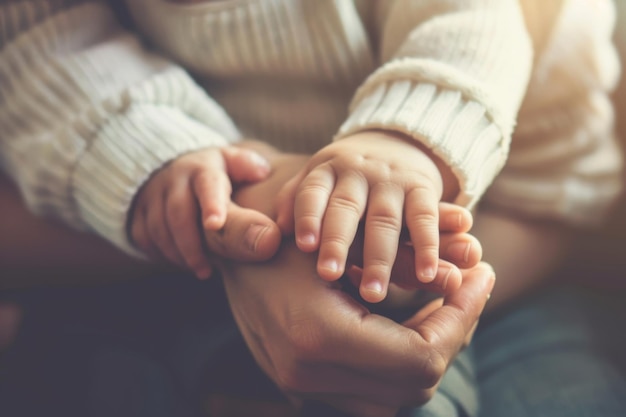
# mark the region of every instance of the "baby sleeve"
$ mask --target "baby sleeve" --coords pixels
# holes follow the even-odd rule
[[[135,253],[126,233],[127,218],[134,196],[149,176],[169,161],[184,153],[211,146],[222,146],[239,139],[239,133],[225,112],[180,68],[148,51],[137,38],[122,27],[111,10],[101,2],[83,2],[70,7],[54,7],[64,2],[33,0],[0,4],[0,168],[15,180],[30,208],[36,213],[57,218],[76,228],[94,231],[128,252]]]
[[[484,197],[486,204],[535,218],[547,218],[581,226],[595,226],[605,219],[622,187],[622,157],[614,130],[614,111],[610,96],[618,81],[619,63],[612,37],[615,21],[614,4],[610,1],[569,0],[564,2],[550,31],[533,39],[536,51],[535,67],[523,105],[519,112],[518,125],[513,136],[509,160]],[[541,5],[537,2],[536,13],[540,13]]]
[[[356,132],[371,129],[382,129],[400,132],[421,142],[450,167],[458,180],[461,190],[454,202],[471,208],[476,203],[505,163],[515,119],[523,98],[531,72],[533,55],[532,44],[526,29],[523,13],[517,0],[403,0],[399,1],[379,2],[379,23],[376,32],[379,59],[383,64],[365,80],[354,96],[348,117],[335,139],[340,139]]]

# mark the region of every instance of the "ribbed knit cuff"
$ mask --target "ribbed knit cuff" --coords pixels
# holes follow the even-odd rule
[[[224,137],[175,108],[145,104],[131,105],[125,112],[112,117],[102,127],[76,167],[72,179],[73,195],[82,219],[100,234],[130,254],[141,256],[129,241],[126,229],[127,220],[133,199],[144,182],[157,170],[171,160],[183,154],[203,148],[215,146],[225,146],[228,142]]]
[[[472,207],[482,195],[504,164],[508,150],[508,141],[503,139],[503,132],[490,118],[485,106],[475,101],[467,99],[461,92],[441,87],[431,83],[404,80],[378,83],[374,86],[368,86],[358,94],[351,106],[351,112],[335,139],[338,140],[357,132],[372,129],[383,129],[402,133],[415,139],[431,150],[449,166],[458,179],[460,191],[454,202],[467,207]]]

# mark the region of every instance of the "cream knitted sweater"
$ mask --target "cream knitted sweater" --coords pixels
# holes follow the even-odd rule
[[[609,0],[227,0],[185,4],[163,0],[126,0],[132,23],[127,30],[105,2],[68,0],[20,0],[0,4],[0,165],[19,185],[28,204],[37,213],[58,217],[75,227],[93,230],[131,252],[125,228],[129,208],[137,191],[151,174],[176,156],[207,146],[222,146],[246,136],[259,138],[288,151],[313,152],[329,142],[361,130],[379,128],[402,132],[429,147],[451,167],[462,187],[456,202],[472,207],[486,191],[487,202],[532,215],[553,217],[581,223],[599,221],[618,190],[620,161],[612,132],[612,111],[607,97],[617,80],[618,66],[610,41],[615,15]]]

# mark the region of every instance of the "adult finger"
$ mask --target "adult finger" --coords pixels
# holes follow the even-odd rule
[[[227,205],[227,219],[221,231],[205,231],[205,238],[209,252],[213,253],[226,258],[241,261],[261,261],[269,259],[276,253],[282,239],[281,233],[278,227],[270,218],[255,210],[243,208],[231,202]]]
[[[451,359],[458,352],[467,334],[477,320],[484,307],[487,297],[493,286],[493,271],[485,263],[464,272],[463,283],[459,289],[445,298],[443,306],[418,324],[410,319],[401,325],[381,316],[374,314],[360,315],[356,323],[334,321],[326,325],[325,330],[329,338],[327,342],[336,362],[391,380],[404,381],[408,390],[414,390],[415,386],[429,388],[438,383]],[[373,357],[381,360],[372,361]]]
[[[200,214],[198,203],[191,191],[190,185],[186,179],[181,178],[173,184],[169,192],[166,207],[166,217],[168,227],[180,254],[188,268],[195,272],[196,276],[201,279],[206,279],[210,277],[212,272],[211,264],[205,252],[201,233]]]
[[[445,260],[450,262],[460,268],[465,269],[474,267],[482,258],[482,247],[479,241],[473,236],[466,233],[448,233],[440,235],[440,257]]]
[[[473,224],[473,216],[469,210],[456,204],[444,202],[439,202],[438,208],[439,212],[439,230],[442,232],[464,233],[470,230]]]
[[[495,282],[495,275],[492,268],[487,263],[481,263],[472,269],[463,271],[463,281],[459,290],[447,295],[441,308],[437,309],[424,319],[417,322],[414,317],[404,322],[405,327],[412,328],[430,345],[434,346],[448,361],[458,353],[464,344],[467,335],[471,332],[484,308]]]

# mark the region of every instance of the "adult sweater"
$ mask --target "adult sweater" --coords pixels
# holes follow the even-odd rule
[[[479,201],[524,214],[583,224],[601,221],[620,188],[621,159],[615,143],[612,108],[608,96],[618,78],[618,65],[611,39],[615,13],[609,0],[234,0],[195,2],[156,0],[127,0],[123,11],[118,2],[67,0],[20,0],[0,4],[0,167],[17,182],[29,207],[36,213],[61,219],[73,227],[95,231],[128,252],[134,252],[125,227],[134,196],[146,180],[164,164],[183,154],[211,146],[225,146],[246,137],[261,139],[285,151],[314,152],[326,144],[363,130],[382,129],[401,133],[428,147],[454,171],[461,189],[454,202],[471,208]]]

